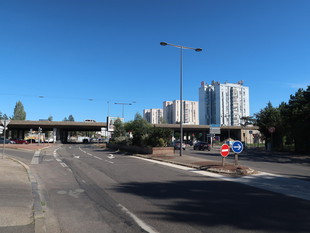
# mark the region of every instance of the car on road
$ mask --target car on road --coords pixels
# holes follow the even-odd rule
[[[179,150],[180,150],[181,146],[181,142],[179,141],[175,141],[174,144],[174,149]],[[182,149],[185,150],[186,148],[186,147],[185,143],[182,143]]]
[[[205,142],[198,142],[194,144],[193,149],[196,150],[206,150],[210,151],[211,149],[211,145],[209,143]]]
[[[29,142],[25,140],[21,139],[17,139],[19,138],[15,139],[11,139],[11,141],[15,142],[17,144],[29,144]]]

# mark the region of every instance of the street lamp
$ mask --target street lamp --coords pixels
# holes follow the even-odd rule
[[[122,105],[122,117],[124,120],[124,105],[132,105],[132,103],[113,103],[116,104]]]
[[[182,156],[183,135],[183,102],[182,98],[183,92],[183,49],[189,49],[197,51],[195,52],[200,52],[203,50],[200,48],[194,48],[177,45],[171,44],[164,42],[160,42],[160,45],[165,46],[167,45],[175,47],[180,48],[180,156]]]

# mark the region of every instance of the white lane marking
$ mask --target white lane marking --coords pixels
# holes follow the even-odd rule
[[[39,164],[40,155],[40,151],[36,151],[33,156],[31,163],[32,164]]]
[[[103,159],[97,156],[94,156],[94,158],[101,160],[103,160]]]
[[[65,163],[61,162],[60,161],[61,166],[64,166],[62,167],[67,168],[68,167]]]
[[[111,159],[115,158],[113,154],[109,154],[108,158]]]
[[[302,180],[291,178],[269,173],[261,172],[258,174],[251,175],[239,177],[229,177],[214,173],[206,171],[191,168],[184,166],[174,164],[170,163],[153,160],[143,158],[134,156],[131,157],[135,158],[175,168],[191,172],[205,176],[216,178],[227,181],[240,183],[246,185],[274,192],[283,194],[289,196],[300,198],[306,200],[310,200],[310,182]]]
[[[57,150],[61,148],[56,148],[58,149],[54,150],[53,155],[56,161],[59,162],[59,163],[62,167],[67,168],[65,169],[72,173],[72,170],[66,165],[68,164],[66,164],[60,159],[59,158],[57,154]]]
[[[104,161],[112,164],[114,164],[114,162],[107,160]]]
[[[120,204],[117,205],[123,210],[121,211],[123,211],[131,217],[142,229],[150,233],[158,233],[157,231],[150,226],[148,225],[135,215],[132,213],[126,208]]]

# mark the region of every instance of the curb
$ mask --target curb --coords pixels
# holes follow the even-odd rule
[[[256,171],[250,168],[243,169],[237,168],[236,167],[236,171],[228,170],[230,169],[220,168],[209,168],[206,166],[192,164],[182,163],[184,162],[171,161],[159,158],[154,157],[150,157],[139,154],[135,154],[135,156],[141,157],[147,159],[159,161],[174,164],[184,166],[197,169],[199,170],[203,170],[214,173],[217,173],[229,175],[251,175],[256,173]]]
[[[32,173],[28,165],[27,165],[21,161],[18,160],[9,156],[6,156],[6,158],[8,158],[20,164],[24,167],[27,172],[29,181],[30,181],[31,185],[33,201],[33,214],[35,229],[35,233],[44,233],[46,232],[45,223],[45,217],[41,204],[41,200],[37,182]]]

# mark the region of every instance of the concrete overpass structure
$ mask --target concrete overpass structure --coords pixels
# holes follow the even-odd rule
[[[50,131],[56,132],[57,140],[61,140],[63,142],[67,141],[68,132],[73,131],[101,131],[102,128],[107,128],[107,122],[83,122],[61,121],[27,121],[11,120],[8,126],[8,137],[24,138],[26,132],[31,130],[38,131],[39,126],[43,132]],[[243,141],[247,141],[247,138],[253,137],[250,134],[251,131],[257,131],[259,127],[253,126],[242,127],[240,126],[220,126],[221,134],[219,135],[222,140],[229,138],[237,139]],[[206,140],[208,134],[210,134],[210,125],[188,125],[184,124],[183,127],[184,137],[190,139],[194,135],[198,134],[202,136],[203,140]],[[179,132],[180,128],[180,124],[153,124],[154,127],[171,129],[175,132]]]

